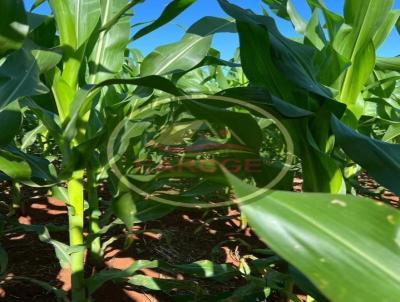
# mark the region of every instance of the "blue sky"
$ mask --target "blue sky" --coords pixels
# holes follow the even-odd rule
[[[195,4],[188,8],[183,14],[176,18],[173,22],[142,38],[134,42],[131,47],[139,48],[144,54],[148,54],[157,46],[177,41],[181,38],[184,32],[183,28],[187,28],[197,20],[205,16],[213,16],[226,17],[226,15],[219,6],[216,0],[198,0]],[[132,20],[132,24],[154,20],[160,15],[163,9],[171,0],[146,0],[146,2],[135,7],[135,15]],[[220,51],[225,59],[229,59],[238,45],[238,40],[235,34],[218,34],[214,39],[213,46]],[[393,31],[390,37],[387,41],[378,51],[380,56],[393,56],[400,55],[400,38],[397,32]],[[252,10],[261,14],[261,0],[231,0],[231,2]],[[278,18],[278,25],[283,34],[289,37],[294,37],[296,34],[291,24]],[[305,0],[291,0],[297,9],[304,18],[310,17],[310,12]],[[325,0],[325,2],[330,9],[340,14],[342,14],[344,0]],[[38,8],[35,12],[49,15],[50,11],[46,4]],[[24,0],[28,10],[31,7],[33,0]],[[400,0],[396,0],[394,8],[400,9]]]

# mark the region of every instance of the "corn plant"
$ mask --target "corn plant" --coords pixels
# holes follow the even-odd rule
[[[2,121],[8,119],[17,126],[11,127],[16,133],[9,132],[2,143],[6,145],[2,150],[2,171],[15,181],[27,181],[33,179],[45,180],[47,184],[65,181],[67,190],[58,187],[54,189],[68,205],[69,209],[70,256],[66,260],[72,271],[72,301],[86,301],[84,274],[84,175],[87,179],[88,201],[90,205],[90,215],[89,228],[92,233],[98,232],[98,200],[96,194],[96,156],[93,144],[98,141],[103,133],[90,109],[101,103],[101,88],[118,82],[104,82],[115,77],[122,67],[125,49],[130,40],[130,19],[131,9],[142,1],[118,1],[48,1],[54,16],[44,16],[25,12],[22,1],[2,1],[2,47],[1,52],[4,57],[1,72],[7,79],[1,89]],[[62,168],[58,176],[48,173],[49,162],[31,157],[7,145],[18,132],[20,121],[19,106],[27,108],[34,113],[55,141],[62,156]],[[188,7],[193,1],[174,1],[167,7],[158,20],[138,32],[135,38],[145,35],[166,23]],[[96,257],[100,248],[98,238],[94,238],[90,245],[91,254]],[[143,82],[144,86],[156,87],[163,84],[162,79],[154,78],[155,84],[148,80]],[[128,84],[138,84],[135,79],[120,80]],[[41,4],[45,1],[37,1],[36,6]]]

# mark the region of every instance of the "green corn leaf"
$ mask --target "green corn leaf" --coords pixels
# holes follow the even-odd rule
[[[205,104],[201,102],[191,101],[186,104],[186,105],[191,113],[197,118],[223,124],[229,127],[238,144],[251,148],[252,152],[258,152],[261,146],[262,140],[262,132],[255,119],[250,114],[231,111],[219,108],[210,104]],[[242,127],[245,123],[246,128]],[[251,135],[248,134],[250,130]]]
[[[74,22],[76,39],[76,49],[79,49],[89,38],[95,29],[98,22],[100,18],[100,0],[69,0],[68,3],[70,5],[70,9],[74,18]]]
[[[321,9],[323,13],[328,31],[329,35],[331,41],[333,41],[336,34],[342,24],[343,24],[344,20],[342,16],[338,15],[327,8],[323,0],[307,0],[308,3],[312,10],[319,9]]]
[[[241,100],[251,102],[261,107],[265,107],[267,110],[271,110],[271,108],[275,108],[282,116],[290,118],[297,118],[308,117],[314,114],[311,112],[295,106],[282,100],[277,97],[272,95],[265,89],[261,87],[252,87],[248,87],[232,88],[222,91],[217,94],[222,96],[235,98]]]
[[[181,273],[189,275],[197,278],[206,279],[210,278],[221,282],[227,281],[240,274],[240,273],[236,268],[229,264],[223,264],[215,263],[209,260],[200,260],[195,262],[187,264],[182,264],[172,265],[164,263],[160,263],[160,267],[166,271],[170,271],[176,273]]]
[[[319,302],[329,302],[321,293],[309,279],[297,269],[293,266],[289,264],[289,273],[290,275],[293,279],[295,283],[299,288],[310,296],[311,296]]]
[[[241,58],[243,69],[252,84],[256,86],[263,86],[270,90],[270,92],[288,102],[292,102],[300,107],[308,106],[302,101],[298,101],[298,97],[294,95],[294,90],[298,90],[296,86],[304,90],[327,98],[331,98],[331,92],[316,81],[312,60],[315,51],[309,47],[300,44],[286,38],[280,34],[273,19],[266,16],[259,16],[252,13],[237,6],[231,4],[224,0],[219,0],[220,5],[226,12],[237,20],[241,49]]]
[[[144,275],[139,274],[127,279],[127,283],[137,286],[145,287],[146,288],[152,290],[167,292],[174,290],[182,290],[199,292],[201,290],[198,284],[192,281],[188,280],[165,279],[159,278],[154,278]]]
[[[282,18],[291,22],[298,33],[304,34],[306,30],[307,23],[301,16],[296,9],[291,0],[263,0],[264,3],[268,5],[275,14]]]
[[[316,75],[317,79],[320,83],[336,89],[338,88],[336,84],[341,74],[350,66],[350,62],[342,56],[336,52],[331,45],[327,45],[321,51],[317,53],[315,57],[314,62],[316,69]]]
[[[22,125],[22,115],[20,107],[18,102],[13,102],[3,109],[0,113],[0,129],[8,129],[8,131],[2,131],[0,134],[0,145],[4,146],[12,142],[15,136],[20,132]]]
[[[2,0],[0,3],[0,55],[4,54],[10,50],[16,50],[22,47],[24,41],[28,33],[29,27],[27,23],[27,18],[24,6],[23,0]]]
[[[152,123],[147,121],[132,121],[130,120],[125,123],[123,130],[123,132],[120,139],[116,145],[118,148],[117,150],[113,150],[114,152],[114,156],[122,156],[126,151],[130,145],[132,139],[140,137],[151,127]]]
[[[60,49],[56,48],[57,49],[34,49],[31,51],[36,61],[36,63],[39,69],[40,73],[44,73],[49,71],[52,69],[61,61],[62,57],[62,52]]]
[[[27,20],[29,27],[29,33],[31,33],[40,26],[44,24],[47,20],[52,19],[52,18],[53,17],[44,15],[33,13],[27,13]]]
[[[0,149],[0,171],[7,175],[13,179],[18,180],[30,180],[32,173],[32,169],[28,163],[19,157],[15,155],[11,152],[7,150]]]
[[[158,75],[162,75],[174,72],[180,72],[188,70],[200,63],[207,55],[210,48],[213,34],[223,32],[236,32],[234,24],[230,21],[225,19],[213,17],[205,17],[190,27],[181,41],[174,43],[158,47],[143,60],[141,67],[141,76]]]
[[[113,201],[112,208],[115,215],[124,222],[127,228],[131,229],[134,223],[150,221],[153,220],[158,219],[170,213],[175,209],[174,207],[157,202],[149,200],[145,200],[132,192],[128,192],[117,198]]]
[[[53,10],[60,33],[61,44],[68,46],[75,50],[80,49],[83,44],[87,42],[97,25],[100,17],[100,0],[60,0],[56,1],[50,0],[50,4]]]
[[[318,10],[314,10],[312,16],[307,25],[304,34],[306,39],[304,40],[307,42],[309,41],[310,44],[315,46],[317,49],[322,50],[325,46],[327,43],[323,29],[319,21],[319,12]]]
[[[30,11],[33,11],[34,10],[46,2],[48,0],[35,0],[30,9]]]
[[[266,4],[267,4],[274,13],[278,16],[287,20],[290,20],[290,18],[288,14],[287,5],[287,0],[261,0]]]
[[[352,64],[345,73],[341,81],[341,85],[339,99],[343,102],[349,105],[355,105],[361,91],[375,65],[375,51],[374,38],[385,21],[393,4],[393,0],[373,1],[375,0],[347,0],[345,4],[345,22],[337,34],[333,42],[333,45],[336,51],[350,61]],[[376,40],[382,40],[380,37]]]
[[[394,10],[390,11],[386,18],[385,22],[383,24],[379,29],[375,35],[373,39],[374,44],[376,49],[377,49],[382,45],[394,28],[399,19],[400,15],[400,10]]]
[[[112,281],[123,280],[133,275],[139,270],[146,268],[155,268],[159,266],[158,261],[137,260],[129,267],[125,270],[110,269],[101,271],[92,277],[88,278],[86,282],[89,294],[93,294],[101,285],[108,281]]]
[[[293,25],[296,31],[303,34],[306,32],[307,28],[307,24],[301,16],[297,11],[291,0],[286,0],[283,2],[287,2],[286,5],[287,10],[289,18]]]
[[[228,61],[223,60],[219,58],[213,56],[207,55],[200,63],[188,70],[184,71],[180,73],[174,73],[173,76],[173,81],[177,81],[186,74],[200,67],[212,65],[213,66],[220,66],[237,67],[241,67],[241,65],[239,64]]]
[[[198,0],[172,0],[163,11],[160,17],[150,24],[140,30],[133,36],[133,40],[136,40],[150,33],[171,21],[184,11],[194,3]]]
[[[144,268],[159,268],[168,272],[175,273],[181,273],[198,278],[204,279],[208,278],[223,282],[239,275],[239,271],[229,264],[220,264],[207,260],[202,260],[187,264],[180,264],[176,265],[170,264],[160,261],[156,261],[138,260],[125,270],[110,269],[104,270],[93,276],[88,279],[87,284],[90,293],[92,293],[103,284],[108,281],[129,281],[129,278],[135,275],[140,270]]]
[[[21,141],[21,145],[20,147],[21,151],[26,152],[28,148],[32,146],[36,141],[38,136],[42,135],[47,131],[45,126],[41,123],[38,126],[31,130],[27,132],[26,132]]]
[[[58,142],[60,142],[61,131],[60,122],[57,116],[52,112],[47,110],[40,106],[32,100],[30,99],[24,99],[20,101],[20,103],[22,107],[26,107],[30,110],[35,113],[35,114],[55,139]]]
[[[385,142],[389,142],[392,141],[400,136],[400,124],[393,124],[395,125],[390,125],[390,126],[386,132],[383,138],[381,139]]]
[[[376,65],[377,68],[381,70],[390,70],[400,72],[400,57],[394,57],[390,58],[377,58]]]
[[[146,87],[153,89],[157,89],[175,95],[184,95],[183,91],[177,88],[171,81],[159,76],[148,76],[148,77],[128,79],[112,79],[106,80],[96,85],[88,85],[78,91],[71,105],[71,110],[72,114],[64,129],[64,137],[67,142],[71,142],[77,133],[78,129],[77,127],[78,123],[90,109],[93,101],[102,87],[110,86],[119,84],[132,85]]]
[[[119,21],[122,16],[123,16],[128,12],[136,5],[143,2],[145,0],[134,0],[130,2],[125,6],[117,13],[105,24],[100,28],[100,31],[106,31],[108,30]],[[131,26],[131,28],[135,27],[135,25],[137,26],[142,24],[146,24],[148,22],[145,22],[137,24]]]
[[[400,294],[400,289],[398,285],[400,273],[400,246],[399,237],[400,215],[395,209],[384,205],[380,205],[368,199],[351,196],[323,194],[303,194],[287,192],[269,191],[241,205],[241,209],[244,213],[253,229],[273,250],[300,270],[329,300],[337,302],[391,301]],[[257,189],[243,183],[230,173],[226,175],[239,198],[254,193]],[[369,290],[371,285],[375,291]]]
[[[27,232],[33,232],[37,234],[40,241],[51,245],[55,248],[55,253],[60,263],[61,267],[66,268],[70,268],[70,255],[69,246],[59,241],[52,239],[50,235],[49,231],[46,226],[42,225],[18,225],[21,229]]]
[[[0,84],[0,110],[2,109],[10,103],[20,97],[31,96],[48,93],[48,88],[39,80],[39,69],[35,58],[25,49],[21,49],[8,56],[4,64],[0,66],[0,77],[4,78]]]
[[[398,175],[400,175],[400,145],[391,144],[379,141],[358,133],[346,126],[336,118],[333,117],[331,121],[333,131],[336,137],[337,142],[343,149],[351,159],[367,170],[369,174],[381,184],[397,194],[400,194],[400,189],[398,181]]]
[[[51,163],[45,159],[24,153],[13,146],[0,147],[0,171],[1,171],[12,178],[19,181],[29,182],[33,181],[32,186],[34,186],[34,183],[43,184],[55,183],[57,180],[55,170]]]
[[[129,42],[130,26],[130,18],[128,14],[124,14],[108,31],[101,31],[94,46],[89,58],[89,76],[87,80],[88,84],[96,84],[100,82],[111,78],[121,70],[124,59],[124,55],[125,49]],[[128,4],[128,0],[100,0],[101,6],[101,26],[105,25]]]
[[[59,44],[59,39],[56,35],[57,30],[56,25],[55,18],[52,16],[41,15],[33,13],[28,13],[28,21],[30,29],[29,35],[29,39],[33,41],[37,45],[44,48],[53,48],[54,46]]]
[[[77,45],[75,27],[75,22],[74,15],[72,9],[70,0],[49,0],[50,8],[51,6],[57,24],[60,37],[61,46],[65,47],[70,51],[76,48]]]

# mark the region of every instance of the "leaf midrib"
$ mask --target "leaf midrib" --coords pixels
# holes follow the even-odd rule
[[[77,45],[79,48],[80,40],[80,25],[82,21],[81,19],[80,21],[81,7],[81,0],[75,0],[77,1],[75,5],[75,22],[76,40]]]
[[[227,26],[228,22],[233,23],[234,21],[225,20],[227,21],[227,23],[226,23],[211,30],[204,36],[198,36],[198,38],[196,39],[186,47],[179,53],[162,67],[161,69],[156,72],[155,71],[155,75],[160,75],[171,65],[176,61],[183,55],[188,51],[196,44],[200,41],[215,33],[220,29],[226,26]]]

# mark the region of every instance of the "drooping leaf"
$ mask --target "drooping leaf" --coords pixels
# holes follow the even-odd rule
[[[37,234],[40,241],[47,243],[53,246],[55,250],[56,255],[60,263],[61,267],[66,268],[70,268],[70,255],[69,246],[59,241],[52,238],[46,226],[40,225],[20,225],[19,227],[23,230],[29,232],[33,232]]]
[[[270,92],[286,101],[299,105],[305,102],[298,99],[296,90],[302,89],[329,99],[332,93],[316,81],[312,58],[314,55],[314,50],[308,46],[302,45],[284,37],[279,31],[273,19],[267,16],[260,16],[229,3],[225,0],[219,0],[220,5],[228,14],[236,19],[238,28],[241,48],[241,60],[244,72],[253,85],[267,87]]]
[[[240,206],[253,229],[273,250],[296,267],[312,281],[316,286],[329,300],[339,302],[356,301],[392,301],[393,297],[400,295],[400,289],[397,285],[399,281],[400,272],[399,257],[400,245],[399,238],[400,214],[394,209],[384,205],[380,205],[368,199],[351,196],[323,194],[296,193],[288,192],[271,191],[263,193]],[[257,192],[256,188],[246,185],[231,174],[226,174],[239,199]],[[374,291],[370,291],[367,285],[373,286]],[[353,295],[356,289],[358,295]]]
[[[61,135],[61,131],[60,122],[58,116],[54,113],[45,109],[30,99],[24,99],[20,101],[21,106],[29,108],[40,120],[46,128],[56,140],[58,143]]]
[[[16,99],[20,97],[32,96],[47,93],[48,91],[47,87],[39,80],[39,69],[35,58],[29,52],[24,49],[21,49],[8,56],[4,64],[0,66],[0,78],[2,79],[0,82],[0,110]]]
[[[397,194],[400,194],[400,189],[398,181],[398,175],[400,175],[400,145],[385,143],[358,133],[345,125],[337,119],[333,117],[331,121],[333,131],[336,137],[337,142],[351,159],[367,170],[369,174],[381,184]]]
[[[15,180],[27,182],[31,182],[42,184],[58,182],[57,181],[55,170],[49,161],[43,158],[36,156],[24,153],[13,146],[7,146],[0,148],[0,169],[1,171]]]

